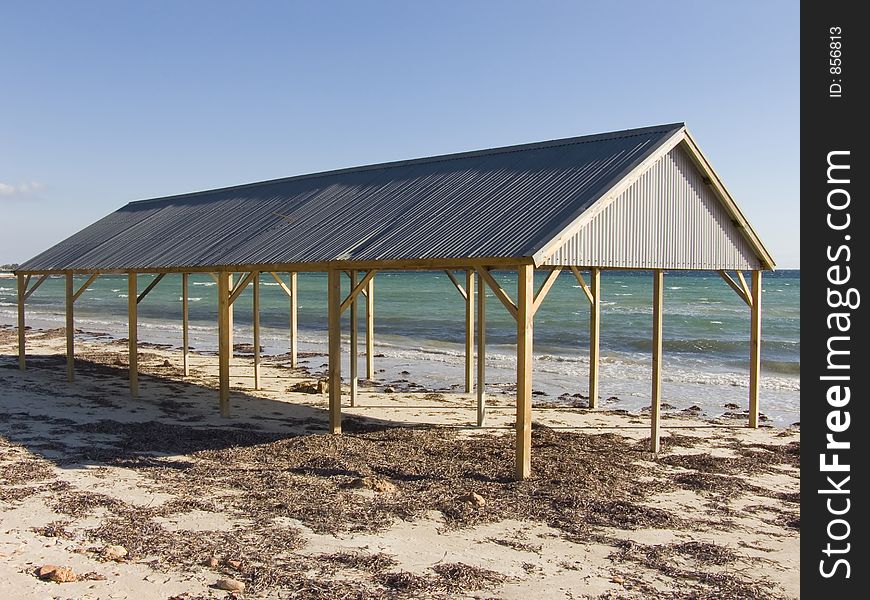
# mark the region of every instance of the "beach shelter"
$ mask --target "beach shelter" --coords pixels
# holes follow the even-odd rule
[[[576,278],[590,307],[590,408],[597,406],[601,272],[604,268],[651,270],[654,285],[651,402],[652,451],[658,451],[661,380],[663,273],[672,270],[716,270],[749,308],[751,328],[749,344],[749,426],[758,426],[761,329],[761,273],[775,267],[774,261],[682,122],[665,125],[331,171],[130,203],[22,264],[18,269],[20,366],[25,367],[25,301],[48,275],[66,276],[68,377],[73,378],[74,333],[73,305],[90,283],[103,273],[127,274],[129,283],[130,387],[134,395],[138,392],[136,306],[166,273],[183,273],[186,294],[187,273],[210,273],[218,283],[220,410],[225,416],[230,410],[229,361],[232,350],[232,303],[252,281],[256,297],[260,274],[272,274],[288,294],[295,315],[295,273],[324,272],[328,273],[329,389],[330,431],[342,432],[341,315],[366,297],[368,376],[372,379],[372,324],[375,273],[387,270],[446,270],[466,301],[466,391],[473,391],[475,283],[488,286],[517,324],[516,477],[530,476],[533,317],[561,272]],[[477,374],[478,422],[484,419],[485,294],[477,294],[478,346]],[[493,270],[512,270],[518,274],[517,290],[505,290],[492,275]],[[356,320],[352,318],[351,402],[357,394]],[[137,273],[159,274],[145,290],[139,292]],[[344,272],[351,278],[351,292],[343,298],[340,286]],[[547,271],[543,286],[534,290],[534,270]],[[75,290],[73,275],[88,275],[86,283]],[[291,336],[295,353],[295,316],[291,317]],[[185,301],[184,354],[188,349]],[[260,351],[255,318],[255,351]],[[453,273],[465,273],[465,286]]]

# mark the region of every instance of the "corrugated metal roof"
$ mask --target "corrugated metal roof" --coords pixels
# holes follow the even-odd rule
[[[278,264],[301,264],[340,261],[357,262],[484,258],[520,259],[529,257],[684,126],[680,123],[667,125],[327,172],[157,199],[132,202],[21,265],[20,270],[139,270]]]

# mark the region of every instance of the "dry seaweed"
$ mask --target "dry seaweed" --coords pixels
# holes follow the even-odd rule
[[[319,560],[334,563],[341,566],[371,573],[378,573],[386,571],[398,564],[395,558],[391,556],[381,552],[373,554],[358,552],[338,552],[330,554],[322,554],[315,557]]]
[[[677,591],[664,592],[650,588],[656,597],[674,600],[736,598],[752,600],[775,600],[781,597],[772,590],[773,586],[757,576],[746,578],[733,571],[719,571],[701,570],[695,567],[720,567],[730,565],[738,559],[738,555],[728,548],[714,543],[693,541],[681,543],[660,545],[646,545],[620,539],[616,544],[618,550],[609,556],[612,560],[633,563],[658,572],[681,583]],[[628,577],[634,584],[642,589],[651,587],[639,580]],[[676,561],[675,557],[681,557],[681,561]]]
[[[440,563],[431,568],[443,580],[442,584],[447,591],[473,591],[490,588],[507,580],[506,576],[498,572],[461,563]]]

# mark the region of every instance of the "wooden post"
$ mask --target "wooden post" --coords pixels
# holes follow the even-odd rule
[[[232,303],[229,304],[228,316],[229,346],[229,356],[231,360],[235,352],[233,349],[234,343],[234,312]],[[229,272],[228,287],[229,291],[232,292],[234,285],[234,274]]]
[[[182,273],[182,321],[183,355],[183,374],[185,377],[189,376],[189,273]]]
[[[762,274],[760,270],[753,270],[751,275],[752,289],[750,356],[749,413],[749,427],[758,428],[759,408],[759,392],[761,357],[761,311],[762,289]]]
[[[600,277],[601,273],[599,268],[593,267],[590,274],[591,280],[591,285],[592,301],[590,304],[590,336],[589,359],[589,408],[596,408],[598,403],[599,391],[599,371],[600,309]]]
[[[66,288],[65,292],[66,300],[66,337],[67,359],[67,377],[69,382],[74,382],[74,319],[73,306],[74,302],[73,277],[73,273],[69,272],[66,275]]]
[[[474,271],[469,268],[466,272],[466,290],[467,294],[466,303],[466,317],[465,321],[466,331],[466,358],[465,381],[465,389],[466,393],[472,393],[474,384]]]
[[[290,288],[291,292],[289,300],[290,304],[290,343],[291,367],[295,369],[298,365],[297,354],[298,356],[297,313],[298,306],[297,299],[297,272],[290,272]]]
[[[18,332],[18,355],[19,369],[23,371],[26,369],[26,363],[25,310],[25,298],[27,283],[24,273],[18,273],[17,278],[17,284]]]
[[[531,412],[532,390],[533,322],[534,269],[532,265],[523,265],[518,268],[517,321],[517,395],[516,418],[516,479],[521,480],[529,477],[531,473],[530,453],[531,449]]]
[[[366,302],[366,353],[367,379],[372,381],[375,377],[374,360],[374,277],[369,282],[367,287]]]
[[[663,270],[657,268],[654,272],[653,301],[653,330],[652,363],[651,417],[651,452],[658,453],[660,449],[660,428],[659,424],[660,418],[662,351],[663,286]]]
[[[218,326],[219,348],[219,403],[221,417],[229,417],[229,371],[231,351],[231,328],[232,324],[231,315],[231,306],[229,302],[231,274],[222,270],[218,275]]]
[[[329,406],[330,414],[330,431],[334,434],[341,434],[341,300],[341,272],[334,269],[328,272],[328,362],[329,366],[328,375]]]
[[[350,369],[350,407],[355,406],[358,390],[358,297],[355,297],[350,306],[350,355],[349,359]],[[353,290],[357,284],[357,270],[350,270],[350,289]]]
[[[139,396],[138,371],[138,343],[137,336],[138,332],[137,319],[137,298],[138,292],[137,273],[131,271],[128,275],[128,363],[130,394],[135,398]]]
[[[252,281],[253,289],[253,313],[252,317],[253,323],[253,354],[254,384],[255,391],[261,389],[260,382],[260,289],[259,285],[260,273],[256,272]]]
[[[477,425],[482,426],[485,420],[486,406],[485,402],[486,368],[485,360],[486,350],[486,291],[485,284],[478,274],[478,300],[477,304],[478,308],[477,323],[478,330],[477,377]]]
[[[375,280],[373,276],[369,281],[368,288],[366,292],[366,379],[371,380],[375,378]]]

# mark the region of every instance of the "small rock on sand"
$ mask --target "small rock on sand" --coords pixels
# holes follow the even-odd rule
[[[172,367],[172,363],[167,359],[166,358],[163,362],[163,367]]]
[[[245,587],[244,583],[231,578],[219,579],[215,584],[215,587],[222,590],[233,592],[240,592],[244,591]]]
[[[59,568],[55,565],[47,564],[42,566],[37,569],[36,574],[40,578],[45,578],[51,573],[57,570]]]
[[[470,492],[457,498],[459,501],[464,502],[476,507],[482,507],[486,505],[486,501],[484,497],[474,492]]]
[[[317,393],[323,394],[327,394],[329,391],[329,385],[328,380],[322,379],[317,382]]]
[[[59,583],[75,582],[78,578],[72,568],[68,567],[60,567],[48,564],[40,567],[36,573],[39,578]]]
[[[128,554],[127,549],[122,546],[118,545],[110,545],[103,548],[102,553],[103,558],[108,560],[119,561],[123,560]]]
[[[213,556],[211,557],[205,561],[204,565],[208,567],[213,568],[217,567],[219,564],[219,560],[215,557]]]
[[[396,388],[392,387],[393,386],[388,386],[384,389],[384,393],[396,393]]]
[[[320,390],[320,386],[316,385],[312,382],[299,382],[288,388],[288,391],[305,393],[312,394],[322,393]]]
[[[241,566],[241,561],[237,560],[227,560],[227,565],[232,568],[238,570]]]

